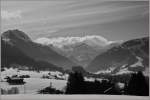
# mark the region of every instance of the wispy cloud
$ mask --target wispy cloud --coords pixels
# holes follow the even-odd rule
[[[1,15],[2,19],[7,20],[16,19],[20,18],[19,19],[23,16],[21,16],[21,11],[20,10],[16,11],[9,11],[3,10],[5,11],[1,11]]]
[[[100,35],[106,37],[111,40],[121,39],[130,39],[134,37],[140,37],[144,32],[144,34],[148,32],[148,25],[149,7],[148,2],[144,1],[112,1],[90,0],[69,0],[71,1],[65,0],[60,0],[52,1],[54,0],[46,1],[39,1],[35,0],[37,1],[20,1],[22,2],[17,1],[9,2],[11,1],[3,2],[2,3],[2,16],[3,26],[2,24],[3,29],[1,30],[7,30],[10,28],[18,28],[28,33],[32,38],[36,39],[40,37],[41,36],[47,37],[49,36],[53,37],[58,36],[65,36],[69,35],[65,33],[68,33],[73,36],[79,36],[79,33],[85,32],[89,34],[86,35]],[[9,19],[17,19],[10,22]],[[50,31],[53,30],[57,30],[53,32]],[[135,34],[130,34],[130,33],[134,33]],[[22,20],[17,20],[20,19]]]

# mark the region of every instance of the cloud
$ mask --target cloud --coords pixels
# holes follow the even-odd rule
[[[2,19],[8,20],[12,19],[16,19],[19,18],[19,20],[22,16],[21,15],[21,11],[20,10],[16,11],[9,11],[3,10],[5,11],[1,11],[1,15]]]
[[[115,42],[117,41],[109,41],[105,38],[101,36],[95,35],[89,35],[91,36],[76,37],[65,37],[51,38],[47,38],[45,37],[36,39],[35,42],[46,45],[50,45],[51,44],[55,46],[60,48],[64,46],[65,45],[71,45],[77,43],[85,43],[91,46],[101,46],[103,47]]]
[[[31,34],[32,39],[43,37],[52,36],[52,37],[59,36],[68,36],[67,32],[68,34],[69,32],[69,36],[80,36],[81,31],[82,32],[86,32],[89,36],[89,34],[94,35],[100,35],[105,36],[110,39],[113,40],[121,40],[119,39],[127,40],[145,35],[145,33],[148,33],[148,25],[149,5],[148,1],[141,2],[137,1],[116,1],[86,0],[65,0],[61,1],[61,0],[56,1],[52,0],[49,1],[47,0],[43,2],[35,0],[29,1],[25,1],[18,2],[18,0],[17,1],[9,2],[3,2],[2,7],[2,19],[5,19],[2,26],[2,30],[14,29],[18,28],[23,30]],[[47,32],[53,30],[54,30],[54,32]],[[22,18],[19,21],[18,18]],[[128,34],[130,33],[136,33],[134,34]],[[57,32],[55,32],[56,29]]]

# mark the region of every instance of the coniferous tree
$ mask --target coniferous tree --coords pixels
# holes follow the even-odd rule
[[[84,94],[85,92],[84,84],[85,86],[84,82],[84,78],[81,73],[77,72],[73,72],[75,73],[70,73],[69,76],[66,90],[66,94]]]
[[[126,91],[128,95],[133,95],[144,96],[148,96],[149,94],[149,87],[147,83],[146,84],[146,80],[142,72],[139,71],[137,74],[132,74],[131,78],[128,84]]]

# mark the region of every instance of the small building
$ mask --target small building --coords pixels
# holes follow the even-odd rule
[[[7,80],[8,83],[14,85],[24,84],[25,83],[23,78],[17,78],[19,77],[12,78],[8,77]]]

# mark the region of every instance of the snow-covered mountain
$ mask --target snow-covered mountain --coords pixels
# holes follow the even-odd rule
[[[67,57],[68,58],[79,65],[85,67],[99,54],[100,54],[113,47],[120,44],[123,41],[109,41],[103,37],[99,36],[91,35],[92,36],[76,37],[65,37],[53,38],[47,39],[49,38],[41,38],[36,40],[35,42],[40,43],[45,45],[49,45],[50,49],[51,48],[60,54]]]

